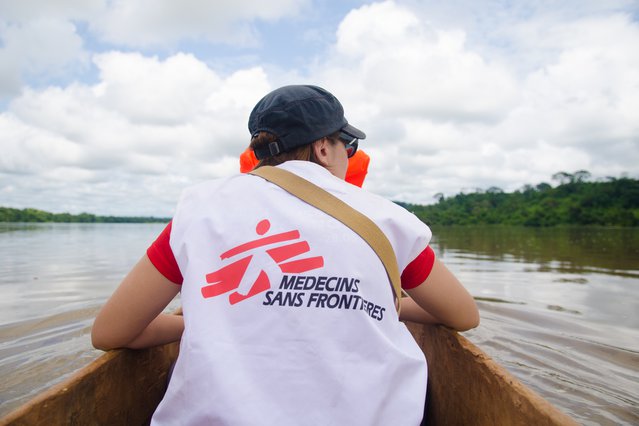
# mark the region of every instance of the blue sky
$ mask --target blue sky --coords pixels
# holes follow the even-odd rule
[[[326,87],[342,101],[348,119],[370,136],[360,145],[372,158],[365,188],[391,199],[417,203],[432,203],[434,193],[451,194],[496,186],[508,191],[545,181],[558,171],[589,170],[595,179],[623,175],[639,177],[639,4],[635,1],[378,1],[361,1],[237,0],[232,2],[121,0],[0,1],[0,206],[32,207],[59,212],[170,216],[183,187],[205,180],[238,172],[238,155],[248,143],[247,118],[252,106],[267,92],[284,84],[309,83]]]

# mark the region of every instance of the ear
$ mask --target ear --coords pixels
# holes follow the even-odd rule
[[[315,156],[320,165],[327,166],[329,162],[328,159],[329,151],[328,146],[329,142],[328,138],[323,138],[316,141],[312,143],[312,148],[314,151]]]

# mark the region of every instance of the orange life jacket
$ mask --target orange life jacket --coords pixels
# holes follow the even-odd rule
[[[356,152],[354,156],[349,159],[348,167],[345,179],[348,182],[354,185],[361,187],[366,176],[370,160],[370,157],[361,149]],[[259,162],[251,149],[247,148],[240,156],[240,172],[245,173],[251,171]]]

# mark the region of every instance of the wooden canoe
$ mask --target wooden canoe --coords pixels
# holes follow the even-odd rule
[[[576,422],[522,384],[461,335],[446,328],[407,323],[408,327],[427,357],[429,366],[429,383],[425,421],[429,425],[576,425]],[[143,425],[148,423],[165,390],[169,368],[178,355],[178,343],[142,350],[122,350],[110,351],[76,373],[70,378],[46,391],[0,420],[0,425]]]

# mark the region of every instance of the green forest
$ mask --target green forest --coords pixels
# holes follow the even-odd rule
[[[82,213],[75,215],[67,213],[52,213],[32,208],[18,209],[4,207],[0,207],[0,222],[36,222],[89,223],[161,223],[168,222],[170,218],[142,217],[112,216],[98,216],[87,213]]]
[[[461,225],[484,224],[519,225],[534,227],[544,227],[560,225],[592,225],[632,227],[639,225],[639,180],[626,177],[617,178],[608,176],[605,180],[589,181],[591,176],[589,172],[581,170],[574,173],[558,172],[551,177],[559,183],[554,187],[544,182],[535,186],[529,185],[511,193],[506,193],[499,188],[493,187],[472,193],[460,194],[447,198],[440,194],[435,195],[439,202],[432,205],[419,205],[399,203],[418,216],[421,220],[430,225]]]
[[[609,177],[603,180],[590,181],[590,172],[581,170],[573,173],[559,172],[551,176],[558,184],[554,187],[544,182],[534,186],[528,185],[509,194],[499,188],[493,187],[483,190],[478,189],[472,193],[461,193],[451,197],[445,197],[441,194],[436,194],[437,203],[429,206],[397,202],[418,216],[421,220],[430,225],[463,225],[486,224],[517,225],[536,227],[544,227],[560,225],[594,225],[631,227],[639,226],[639,180],[626,177],[617,178]],[[101,216],[85,213],[74,215],[67,213],[52,213],[31,208],[19,209],[0,207],[0,222],[73,222],[96,223],[135,223],[168,222],[169,218]]]

